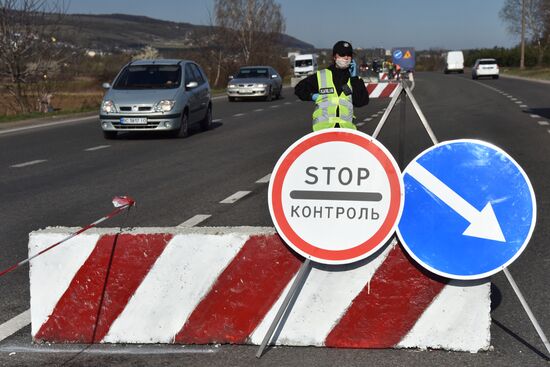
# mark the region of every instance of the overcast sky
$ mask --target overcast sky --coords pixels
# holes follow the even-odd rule
[[[391,48],[403,46],[414,47],[419,50],[432,48],[461,49],[501,46],[510,47],[518,43],[518,38],[507,33],[505,25],[498,16],[504,0],[320,0],[278,0],[286,20],[286,33],[301,40],[312,44],[318,48],[330,48],[336,41],[341,39],[350,41],[354,47],[370,48],[375,47]],[[149,16],[153,18],[196,24],[210,24],[210,16],[213,12],[214,0],[70,0],[69,13],[100,14],[117,13]]]

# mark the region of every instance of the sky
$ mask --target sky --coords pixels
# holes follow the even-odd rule
[[[350,41],[355,48],[372,48],[413,47],[418,50],[426,50],[431,48],[458,49],[505,47],[511,47],[519,43],[519,38],[508,33],[504,24],[498,14],[505,0],[376,0],[274,0],[281,5],[283,15],[286,21],[286,33],[318,48],[331,48],[336,41],[343,40]],[[213,17],[213,0],[70,0],[68,13],[95,14],[104,14],[117,13],[148,16],[159,19],[205,25],[210,24]]]

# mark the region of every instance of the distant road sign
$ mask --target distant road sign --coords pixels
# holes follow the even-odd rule
[[[411,162],[403,172],[405,188],[405,205],[398,229],[398,235],[409,254],[425,268],[437,274],[454,279],[480,279],[491,275],[510,265],[524,250],[533,232],[536,219],[536,204],[534,192],[527,176],[520,166],[506,153],[496,146],[478,140],[456,140],[439,144],[423,152]]]
[[[304,136],[285,151],[275,166],[269,188],[269,208],[274,224],[282,238],[296,251],[309,259],[325,264],[341,264],[350,263],[367,257],[386,243],[394,231],[402,211],[403,184],[398,165],[386,148],[373,138],[363,133],[347,129],[327,129]]]
[[[400,65],[403,70],[413,71],[415,67],[415,49],[412,47],[401,47],[397,48],[392,48],[392,63]]]

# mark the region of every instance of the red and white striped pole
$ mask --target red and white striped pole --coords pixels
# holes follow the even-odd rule
[[[119,214],[123,211],[130,208],[135,205],[135,200],[128,196],[117,196],[113,198],[112,203],[116,209],[107,215],[84,227],[77,231],[72,233],[60,241],[52,245],[32,256],[24,260],[19,262],[0,272],[0,277],[12,271],[29,262],[33,259],[48,251],[62,243],[86,231],[91,228],[95,227],[106,220],[110,219]]]

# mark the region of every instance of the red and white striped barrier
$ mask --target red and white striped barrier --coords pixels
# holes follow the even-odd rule
[[[385,98],[390,97],[390,98],[394,96],[397,90],[398,83],[390,83],[387,82],[383,83],[365,83],[370,98]]]
[[[74,238],[31,262],[30,273],[32,334],[34,341],[88,343],[161,343],[203,344],[214,343],[260,344],[303,261],[290,251],[271,228],[235,227],[236,228],[138,229],[118,235],[108,230],[97,230]],[[475,352],[489,348],[490,306],[490,282],[475,285],[447,281],[430,276],[413,264],[396,243],[392,243],[375,257],[347,266],[314,266],[276,341],[280,345],[341,347],[353,348],[438,348]],[[31,233],[29,247],[30,256],[70,233],[70,229],[52,228]]]
[[[385,81],[389,80],[388,75],[386,72],[380,72],[379,75],[379,80],[381,81],[385,80]]]

